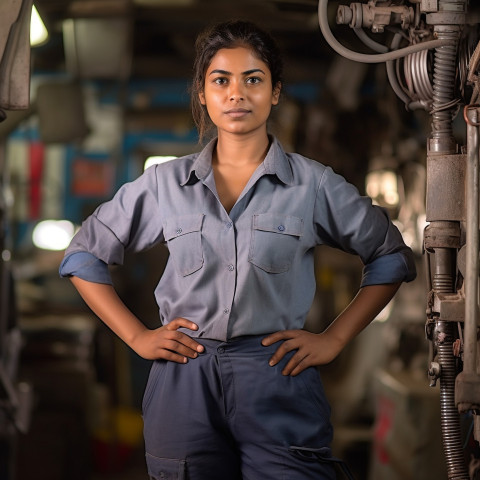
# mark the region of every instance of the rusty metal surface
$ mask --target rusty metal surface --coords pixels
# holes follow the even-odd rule
[[[462,293],[458,292],[459,293],[449,293],[445,294],[441,293],[437,294],[434,299],[433,309],[439,316],[440,320],[461,322],[464,318],[465,312],[465,299]]]
[[[430,155],[427,159],[427,173],[426,218],[427,222],[438,221],[463,221],[465,218],[465,190],[464,183],[465,175],[466,155],[462,154],[456,154],[452,155]]]
[[[461,372],[456,378],[455,387],[455,402],[460,412],[466,412],[470,410],[479,411],[480,409],[480,375],[476,373]]]

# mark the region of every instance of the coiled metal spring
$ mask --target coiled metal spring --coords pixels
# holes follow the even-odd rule
[[[468,479],[469,477],[466,469],[463,450],[458,446],[462,444],[460,426],[458,414],[455,404],[455,391],[456,359],[453,354],[453,324],[446,322],[439,322],[439,326],[445,334],[445,339],[437,344],[438,360],[441,366],[440,390],[441,414],[441,423],[444,449],[449,479]]]
[[[449,32],[443,31],[438,34],[439,38],[448,38],[452,40],[452,45],[438,47],[435,51],[435,66],[433,76],[433,93],[432,116],[432,137],[438,139],[443,139],[453,136],[452,120],[453,114],[452,110],[459,101],[455,96],[456,61],[458,40],[458,31]]]

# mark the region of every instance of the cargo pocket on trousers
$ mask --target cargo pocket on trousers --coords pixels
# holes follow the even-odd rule
[[[336,471],[340,470],[346,480],[355,480],[347,464],[342,460],[333,456],[330,448],[328,447],[313,448],[309,447],[289,446],[289,452],[295,457],[308,462],[317,462],[330,464],[335,467]]]
[[[146,458],[148,473],[151,479],[152,480],[186,480],[186,461],[182,459],[159,458],[147,453]]]

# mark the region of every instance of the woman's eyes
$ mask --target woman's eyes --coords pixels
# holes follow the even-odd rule
[[[223,85],[227,83],[228,82],[227,78],[221,77],[216,77],[213,82],[218,85]]]
[[[245,79],[245,83],[248,84],[257,84],[259,83],[263,80],[259,77],[253,76],[255,77],[248,77]],[[229,79],[226,77],[218,77],[213,80],[213,84],[214,83],[218,85],[225,85],[227,84]]]

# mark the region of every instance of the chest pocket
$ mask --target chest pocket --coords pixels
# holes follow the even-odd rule
[[[165,227],[165,237],[170,254],[172,260],[178,273],[182,276],[187,276],[199,270],[203,265],[204,261],[201,237],[201,232],[204,214],[191,214],[175,217],[167,220]]]
[[[297,217],[271,213],[253,215],[252,234],[249,255],[249,261],[253,264],[265,271],[271,273],[282,273],[288,271],[291,265],[294,256],[300,244],[300,238],[303,234],[303,219]]]

